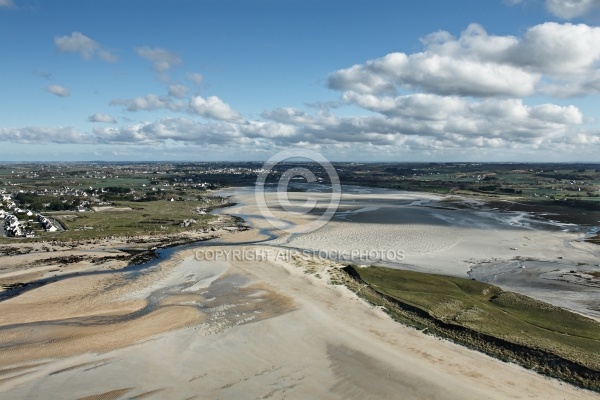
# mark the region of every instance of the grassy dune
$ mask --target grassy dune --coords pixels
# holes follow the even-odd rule
[[[377,267],[361,268],[347,267],[346,271],[358,281],[361,295],[372,303],[384,307],[390,315],[401,322],[447,338],[481,351],[587,388],[600,390],[600,324],[593,320],[552,305],[512,292],[505,292],[495,286],[467,279]]]
[[[60,232],[46,233],[39,227],[37,231],[39,238],[29,239],[0,238],[0,243],[15,243],[15,241],[24,242],[46,240],[80,240],[93,239],[114,236],[130,236],[143,235],[170,234],[192,230],[206,228],[210,222],[216,220],[217,216],[208,214],[200,215],[194,210],[198,208],[207,208],[211,209],[223,205],[218,199],[207,202],[193,201],[168,201],[164,200],[148,202],[114,202],[114,208],[96,212],[74,212],[64,211],[43,213],[60,223],[67,230]],[[197,222],[187,227],[181,226],[182,221],[193,219]]]
[[[196,207],[204,205],[196,202],[182,202],[156,201],[143,203],[120,202],[114,206],[120,208],[129,208],[125,211],[105,211],[81,213],[59,213],[52,216],[61,222],[69,230],[61,235],[75,239],[110,235],[121,236],[163,233],[167,234],[187,230],[179,226],[184,219],[193,219],[199,222],[191,228],[203,228],[207,222],[217,218],[212,215],[199,215],[193,211]]]

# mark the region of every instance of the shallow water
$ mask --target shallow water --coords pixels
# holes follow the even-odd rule
[[[554,262],[534,260],[516,260],[485,263],[474,265],[468,275],[473,279],[496,285],[505,289],[522,293],[524,292],[537,298],[600,319],[600,279],[585,273],[590,272],[600,273],[600,265],[582,265],[576,266],[558,261]]]

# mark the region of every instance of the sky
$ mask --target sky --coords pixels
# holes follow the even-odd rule
[[[0,161],[262,161],[285,149],[305,148],[320,152],[331,161],[379,161],[600,162],[600,0],[68,0],[0,0]]]

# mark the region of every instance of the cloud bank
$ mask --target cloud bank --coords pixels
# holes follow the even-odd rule
[[[388,94],[400,91],[420,91],[441,95],[484,97],[524,97],[542,94],[565,96],[596,94],[600,89],[600,75],[597,68],[600,57],[600,28],[585,25],[561,24],[550,22],[529,28],[522,37],[489,35],[481,25],[472,24],[457,38],[444,31],[436,32],[422,39],[425,51],[413,54],[391,53],[381,58],[333,72],[328,78],[329,88],[342,91],[352,91],[364,94]]]

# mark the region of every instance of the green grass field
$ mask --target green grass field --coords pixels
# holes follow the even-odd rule
[[[467,279],[377,267],[355,269],[362,279],[378,291],[426,311],[433,317],[443,322],[455,324],[515,343],[546,350],[575,361],[583,361],[584,365],[600,370],[600,324],[593,320],[552,305],[512,292],[503,292],[499,287]]]
[[[75,239],[100,236],[129,236],[146,234],[173,233],[191,229],[179,226],[184,219],[193,219],[199,222],[191,226],[192,229],[205,227],[209,221],[214,220],[217,216],[209,215],[199,215],[193,211],[197,207],[205,207],[205,203],[196,202],[162,201],[140,203],[136,202],[116,202],[115,207],[128,207],[132,210],[124,211],[107,211],[76,213],[57,213],[56,218],[62,222],[69,230],[62,235]],[[94,229],[85,229],[89,227]]]
[[[50,233],[40,232],[40,237],[33,239],[0,238],[0,243],[9,243],[45,240],[82,240],[115,236],[131,236],[149,234],[168,234],[204,228],[217,217],[209,214],[201,215],[195,212],[196,208],[216,207],[216,199],[209,203],[197,201],[165,201],[139,202],[114,202],[114,208],[131,208],[126,211],[70,212],[63,211],[43,214],[58,221],[66,227],[67,231]],[[181,221],[193,219],[198,222],[187,227],[180,227]]]
[[[383,307],[393,318],[402,323],[451,340],[507,361],[511,361],[540,372],[592,390],[600,391],[600,324],[591,319],[517,293],[503,291],[495,286],[467,279],[378,267],[359,268],[348,266],[345,270],[350,276],[359,277],[368,287],[361,286],[352,280],[343,282],[372,304]]]

